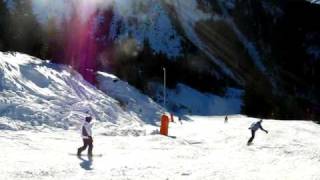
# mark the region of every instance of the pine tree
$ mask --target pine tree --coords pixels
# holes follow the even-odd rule
[[[16,51],[25,53],[39,57],[41,57],[41,52],[44,44],[43,39],[43,33],[41,27],[32,11],[31,1],[26,1],[14,0],[15,7],[10,13],[7,19],[5,38],[7,45],[8,50],[12,51]]]
[[[0,1],[0,51],[4,51],[8,50],[6,48],[5,35],[6,37],[6,27],[8,14],[8,10],[4,1]]]

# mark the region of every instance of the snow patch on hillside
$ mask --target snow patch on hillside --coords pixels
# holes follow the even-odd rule
[[[236,4],[236,0],[224,0],[224,3],[226,7],[227,8],[231,10],[233,10],[235,8]]]
[[[306,0],[309,1],[311,3],[317,4],[320,5],[320,0]]]
[[[178,107],[178,113],[181,114],[205,115],[217,115],[236,114],[240,114],[242,105],[241,95],[242,97],[242,91],[234,89],[228,89],[227,96],[223,97],[212,94],[206,93],[201,93],[189,87],[182,84],[178,84],[176,89],[168,92],[169,106]]]
[[[152,49],[153,49],[154,53],[159,54],[159,53],[166,54],[170,58],[175,58],[181,56],[182,46],[182,41],[179,35],[176,31],[167,13],[158,0],[118,0],[114,2],[114,16],[111,23],[110,32],[110,38],[114,40],[125,38],[133,38],[137,41],[139,45],[143,46],[145,41],[147,41]]]
[[[196,115],[205,115],[203,116],[212,115],[240,114],[243,103],[242,98],[243,94],[243,90],[236,89],[232,88],[228,88],[226,91],[225,96],[219,96],[214,94],[208,93],[203,93],[196,90],[186,85],[182,84],[178,84],[175,89],[167,89],[167,99],[166,106],[168,110],[180,115],[185,115],[189,114]],[[157,101],[163,104],[163,90],[161,84],[154,84],[157,90]]]
[[[283,16],[284,13],[282,9],[279,7],[273,4],[273,2],[267,1],[261,1],[262,5],[262,6],[265,10],[265,11],[273,16],[273,17],[278,18],[282,16]]]

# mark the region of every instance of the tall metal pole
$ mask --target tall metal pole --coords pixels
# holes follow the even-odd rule
[[[166,110],[166,68],[163,68],[164,74],[164,91],[163,89],[164,94],[163,92],[164,107]]]

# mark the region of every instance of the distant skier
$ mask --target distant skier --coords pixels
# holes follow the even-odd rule
[[[178,116],[178,120],[182,126],[182,117],[180,116]]]
[[[260,129],[266,133],[268,134],[268,131],[263,128],[261,124],[263,122],[262,118],[260,121],[254,123],[253,122],[249,128],[251,131],[251,136],[247,143],[247,145],[251,145],[253,140],[255,136],[255,132],[259,129]]]
[[[88,156],[91,157],[92,155],[93,143],[92,132],[91,127],[92,129],[92,124],[89,123],[92,121],[92,117],[88,116],[90,117],[86,117],[81,129],[81,133],[84,145],[82,147],[78,148],[77,155],[80,156],[81,156],[81,152],[85,150],[88,146]]]
[[[227,123],[228,121],[228,116],[226,115],[224,123]]]

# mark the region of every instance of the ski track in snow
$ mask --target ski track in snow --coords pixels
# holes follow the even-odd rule
[[[191,120],[180,123],[170,123],[169,137],[157,135],[151,135],[134,137],[130,136],[104,136],[95,131],[94,142],[94,154],[103,153],[103,157],[94,157],[91,162],[86,156],[80,159],[68,153],[75,153],[77,147],[81,145],[81,140],[78,132],[73,131],[53,130],[46,129],[42,131],[15,131],[5,130],[1,131],[0,142],[2,149],[0,165],[0,179],[87,179],[209,179],[288,179],[292,180],[309,179],[320,179],[320,150],[319,146],[320,126],[311,122],[301,121],[285,121],[265,120],[262,125],[269,131],[269,135],[259,130],[252,146],[245,146],[250,134],[248,127],[255,120],[242,116],[230,116],[228,123],[224,124],[224,117],[199,117],[193,116]],[[147,126],[151,130],[155,130],[155,126]]]

